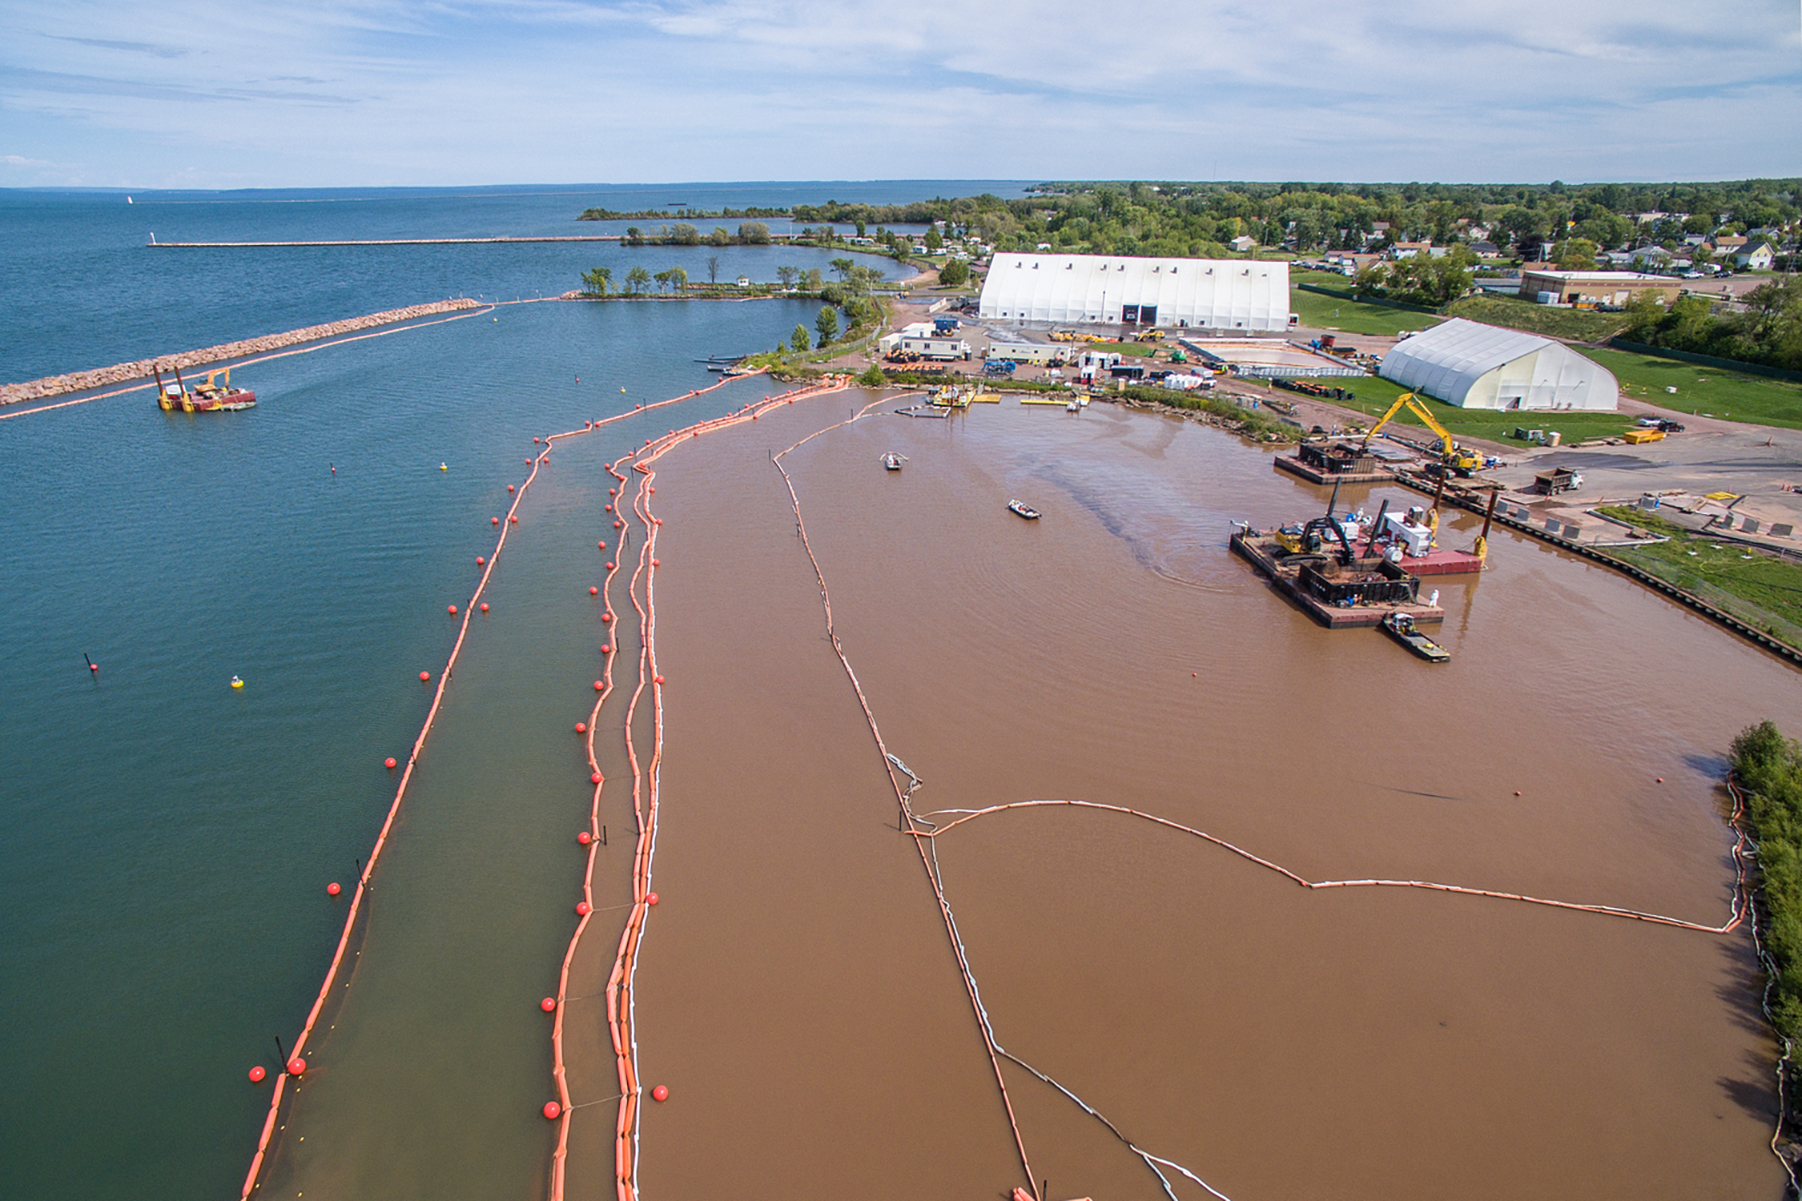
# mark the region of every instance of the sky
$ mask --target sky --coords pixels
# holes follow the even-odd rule
[[[882,5],[863,0],[482,0],[8,0],[0,9],[0,187],[319,187],[730,180],[965,178],[1515,182],[1720,179],[1802,176],[1802,0],[1463,0],[1145,0],[1118,7],[1089,0],[992,0],[970,5]]]

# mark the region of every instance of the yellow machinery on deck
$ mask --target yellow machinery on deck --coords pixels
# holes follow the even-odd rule
[[[1444,468],[1462,476],[1468,477],[1483,466],[1483,460],[1481,455],[1458,444],[1448,430],[1435,418],[1427,407],[1416,399],[1416,393],[1408,392],[1400,395],[1365,435],[1362,446],[1367,449],[1371,440],[1405,406],[1441,440],[1441,464]]]

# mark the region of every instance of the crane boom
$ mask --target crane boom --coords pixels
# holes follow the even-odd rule
[[[1399,396],[1365,435],[1362,445],[1366,448],[1379,431],[1406,406],[1440,440],[1442,460],[1445,466],[1466,472],[1481,466],[1481,457],[1474,452],[1461,448],[1451,434],[1416,397],[1415,392],[1406,392]]]

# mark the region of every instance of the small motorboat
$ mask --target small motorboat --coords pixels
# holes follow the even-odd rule
[[[1038,520],[1041,516],[1041,512],[1017,499],[1011,499],[1007,505],[1008,509],[1024,519],[1031,520]]]
[[[1412,615],[1405,613],[1392,613],[1382,619],[1380,624],[1383,631],[1415,655],[1430,662],[1439,663],[1449,662],[1452,656],[1445,648],[1418,630]]]
[[[892,451],[881,455],[881,462],[885,469],[892,472],[901,471],[907,457]]]

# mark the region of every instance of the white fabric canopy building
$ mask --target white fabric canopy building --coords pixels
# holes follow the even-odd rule
[[[1462,319],[1452,319],[1401,341],[1383,358],[1378,374],[1403,386],[1459,407],[1502,410],[1615,410],[1618,405],[1618,383],[1606,368],[1551,339]]]
[[[1059,324],[1098,323],[1247,331],[1280,331],[1288,329],[1290,299],[1287,262],[1009,253],[996,253],[980,294],[980,319]]]

